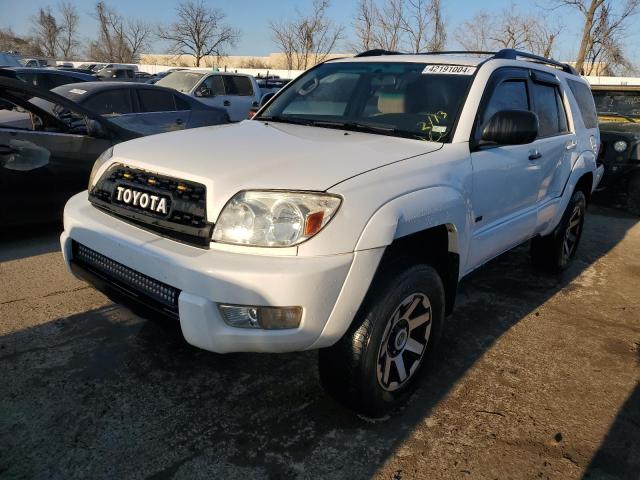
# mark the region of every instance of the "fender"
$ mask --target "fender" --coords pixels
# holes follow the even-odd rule
[[[562,192],[561,196],[554,199],[539,209],[538,214],[538,224],[543,226],[539,233],[541,235],[547,235],[553,231],[559,223],[572,196],[577,184],[582,176],[588,173],[593,174],[593,182],[591,192],[595,189],[601,177],[600,170],[596,165],[596,157],[593,151],[587,150],[580,154],[573,166]]]
[[[391,200],[380,207],[370,218],[358,240],[355,251],[365,250],[388,246],[396,239],[430,228],[442,225],[447,225],[449,233],[449,250],[460,255],[460,264],[463,265],[466,260],[469,237],[469,213],[468,202],[461,192],[451,187],[442,185],[414,191]]]

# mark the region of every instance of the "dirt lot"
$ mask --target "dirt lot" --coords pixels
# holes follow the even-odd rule
[[[0,241],[0,478],[242,478],[379,478],[383,479],[522,478],[640,478],[640,225],[637,218],[601,207],[591,208],[578,259],[562,278],[542,276],[530,269],[526,246],[502,256],[468,278],[461,286],[456,313],[449,319],[438,362],[408,406],[386,419],[374,422],[345,411],[324,395],[318,384],[315,352],[283,355],[234,354],[221,356],[186,346],[175,328],[140,319],[67,274],[62,264],[55,229]]]

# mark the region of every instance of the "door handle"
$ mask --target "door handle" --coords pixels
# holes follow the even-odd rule
[[[224,106],[230,106],[231,104],[232,103],[228,100],[225,100],[223,103]]]
[[[577,141],[574,139],[570,141],[565,145],[566,150],[572,150],[576,148],[577,146]]]
[[[542,157],[542,155],[539,150],[535,149],[533,149],[529,151],[529,160],[536,160]]]
[[[181,125],[185,122],[181,119],[177,119],[175,123],[178,125]]]

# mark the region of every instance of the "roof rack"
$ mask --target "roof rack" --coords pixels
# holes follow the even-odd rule
[[[519,57],[534,61],[534,62],[553,66],[567,73],[578,75],[577,71],[570,65],[530,53],[516,50],[514,49],[502,49],[494,55],[494,59],[504,59],[515,60]]]
[[[552,66],[558,68],[567,73],[578,75],[575,69],[570,65],[530,53],[513,49],[502,49],[496,52],[494,51],[448,51],[426,52],[418,53],[414,55],[484,55],[491,56],[491,59],[500,59],[515,60],[519,58],[523,58],[538,63]],[[374,49],[359,53],[354,57],[382,56],[387,55],[403,55],[403,52],[392,51],[381,49]]]

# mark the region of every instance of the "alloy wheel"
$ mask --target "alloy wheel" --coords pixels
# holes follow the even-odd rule
[[[569,262],[569,260],[575,252],[580,234],[580,230],[582,226],[582,219],[583,213],[580,205],[576,205],[572,213],[565,232],[562,249],[562,259],[563,263]]]
[[[431,304],[427,296],[421,293],[413,293],[405,298],[395,310],[387,324],[378,353],[377,375],[378,383],[384,390],[391,391],[397,390],[411,379],[419,367],[426,350],[431,332],[432,318]]]

